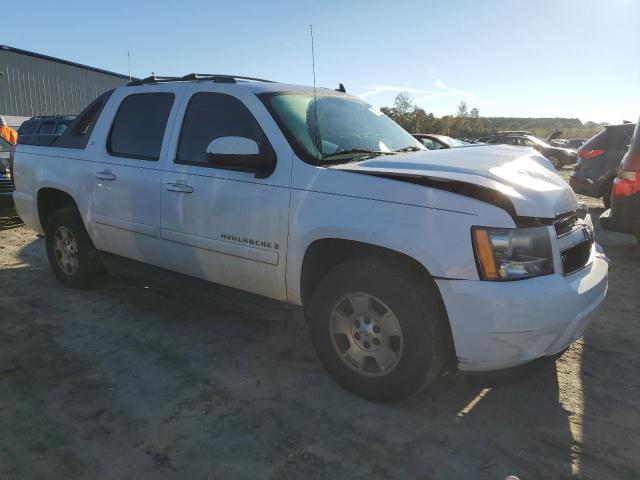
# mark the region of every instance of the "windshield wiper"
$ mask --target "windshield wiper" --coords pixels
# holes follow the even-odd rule
[[[363,154],[362,156],[357,157],[358,161],[360,159],[370,158],[381,155],[390,155],[396,153],[394,152],[376,151],[368,149],[357,148],[353,148],[330,154],[321,155],[320,159],[323,160],[333,158],[344,155]]]
[[[410,152],[423,151],[423,149],[415,146],[408,146],[393,151],[396,152]]]

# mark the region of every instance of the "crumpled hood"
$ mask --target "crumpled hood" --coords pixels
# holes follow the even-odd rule
[[[493,190],[501,193],[511,201],[517,215],[524,217],[553,218],[560,214],[576,210],[578,204],[575,194],[569,186],[557,173],[546,159],[534,150],[507,146],[482,145],[469,148],[457,148],[429,151],[404,153],[377,157],[373,159],[332,166],[331,168],[360,173],[389,177],[399,180],[405,178],[409,181],[418,178],[440,181],[460,182]]]

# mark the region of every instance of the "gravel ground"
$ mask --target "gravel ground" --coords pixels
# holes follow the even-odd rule
[[[555,362],[544,362],[514,383],[494,388],[458,375],[443,377],[432,388],[409,400],[391,405],[370,404],[341,390],[326,376],[314,355],[303,320],[291,310],[239,299],[207,298],[157,290],[104,276],[88,291],[65,289],[56,282],[46,261],[43,239],[8,217],[0,218],[0,479],[230,478],[317,479],[334,478],[501,479],[512,473],[523,479],[640,479],[640,297],[640,249],[631,237],[596,231],[612,261],[609,296],[584,336]],[[595,218],[603,210],[600,201],[589,201]]]

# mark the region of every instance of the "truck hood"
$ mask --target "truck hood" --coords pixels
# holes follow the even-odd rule
[[[557,215],[576,210],[578,206],[576,197],[569,185],[559,176],[547,160],[532,149],[504,146],[483,145],[472,148],[437,150],[394,154],[361,161],[335,165],[329,168],[364,174],[375,175],[413,183],[421,183],[432,187],[439,188],[486,200],[487,196],[470,195],[468,185],[475,187],[475,191],[491,192],[502,201],[494,202],[502,207],[510,202],[510,213],[515,216],[554,219]]]

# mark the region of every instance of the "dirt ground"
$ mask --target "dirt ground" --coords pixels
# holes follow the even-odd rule
[[[303,479],[501,479],[512,473],[524,479],[640,479],[640,248],[631,237],[598,231],[597,235],[612,260],[609,295],[585,335],[555,362],[547,362],[512,384],[493,388],[457,375],[442,378],[430,389],[406,401],[389,405],[370,404],[341,390],[322,369],[313,352],[303,320],[291,310],[233,299],[193,297],[105,277],[87,292],[63,288],[56,282],[45,259],[44,240],[9,218],[0,218],[0,479],[244,478]],[[596,218],[602,210],[600,201],[589,202]]]

